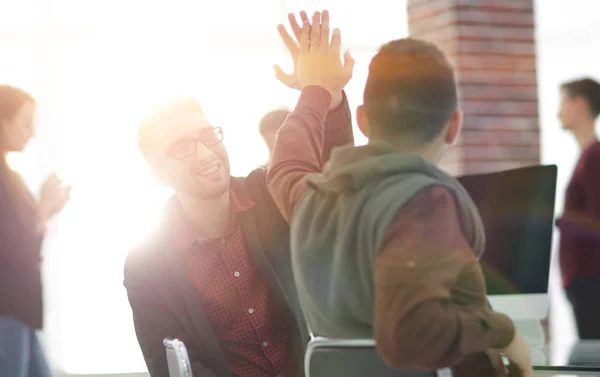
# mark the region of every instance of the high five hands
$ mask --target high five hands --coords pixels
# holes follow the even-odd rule
[[[300,12],[302,27],[297,23],[296,18],[292,13],[288,17],[290,26],[299,44],[291,37],[283,25],[278,25],[278,31],[293,59],[295,71],[291,74],[287,74],[276,64],[275,73],[277,78],[288,87],[300,90],[307,86],[318,86],[328,90],[332,97],[331,108],[338,106],[342,99],[342,90],[352,77],[354,62],[349,52],[345,52],[343,64],[341,58],[341,34],[339,29],[334,29],[330,34],[329,15],[327,11],[313,13],[312,24],[305,12]]]

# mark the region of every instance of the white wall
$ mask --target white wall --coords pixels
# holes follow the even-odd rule
[[[600,81],[600,59],[598,55],[600,48],[600,2],[596,0],[535,0],[535,8],[538,56],[538,79],[540,102],[541,141],[542,153],[541,159],[543,164],[554,164],[558,165],[557,214],[562,213],[564,193],[579,153],[575,140],[561,129],[557,116],[559,101],[559,87],[562,82],[583,76],[591,76]],[[559,358],[555,363],[565,356],[558,342],[563,344],[576,339],[571,310],[562,290],[557,263],[557,242],[555,242],[553,266],[551,280],[551,330],[553,341],[557,346],[554,350],[555,356]]]

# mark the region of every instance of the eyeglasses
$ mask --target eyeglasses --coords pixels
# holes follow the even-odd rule
[[[214,127],[201,133],[198,137],[183,140],[175,144],[170,150],[170,154],[177,159],[184,159],[197,153],[198,145],[199,142],[208,147],[218,144],[223,140],[223,133],[222,129],[218,127]]]

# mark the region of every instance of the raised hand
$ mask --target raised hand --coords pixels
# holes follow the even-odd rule
[[[294,14],[290,13],[288,16],[288,20],[293,33],[295,37],[295,39],[288,33],[285,27],[281,24],[277,26],[278,31],[281,38],[291,55],[293,62],[294,71],[290,74],[285,73],[279,65],[274,65],[275,75],[278,80],[290,88],[299,90],[301,89],[297,75],[297,61],[299,53],[299,44],[302,28],[298,23]],[[311,26],[306,12],[301,11],[300,16],[302,23]]]
[[[345,52],[343,64],[341,58],[341,33],[339,29],[334,29],[330,38],[329,21],[329,14],[326,10],[321,13],[316,11],[312,18],[312,28],[309,22],[303,22],[300,39],[299,51],[296,66],[297,76],[300,88],[308,86],[319,86],[329,91],[334,98],[338,95],[352,77],[354,62],[349,52]]]
[[[41,191],[41,195],[39,205],[39,209],[42,221],[48,221],[56,214],[62,210],[70,198],[71,187],[67,185],[64,185],[56,175],[57,174],[52,174],[47,179],[42,186]]]

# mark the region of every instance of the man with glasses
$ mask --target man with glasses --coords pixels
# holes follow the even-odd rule
[[[281,216],[266,187],[266,169],[257,169],[244,178],[230,177],[228,154],[223,144],[223,131],[209,122],[198,103],[191,99],[178,99],[161,106],[144,121],[138,132],[139,146],[158,181],[173,188],[175,193],[169,201],[159,226],[127,259],[125,267],[125,284],[133,314],[136,332],[151,377],[169,377],[163,338],[176,338],[185,342],[194,376],[302,376],[304,348],[310,337],[298,303],[291,270],[288,225]],[[352,143],[351,117],[345,96],[340,92],[330,106],[323,143],[326,153],[334,147]],[[294,74],[281,81],[294,88]],[[298,34],[300,29],[293,16],[289,19]],[[293,56],[297,52],[286,37],[286,42]],[[305,24],[309,20],[302,14]]]

